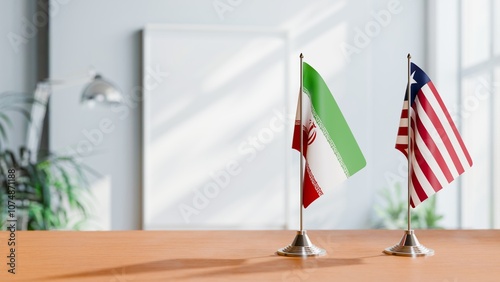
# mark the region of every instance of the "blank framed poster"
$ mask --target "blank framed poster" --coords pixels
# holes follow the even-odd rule
[[[156,229],[285,229],[287,209],[287,164],[290,150],[292,120],[286,106],[289,102],[288,71],[288,46],[286,32],[262,29],[165,25],[148,25],[143,32],[143,226],[146,230]]]

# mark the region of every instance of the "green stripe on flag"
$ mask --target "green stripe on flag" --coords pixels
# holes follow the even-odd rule
[[[325,82],[316,70],[304,62],[303,65],[303,85],[305,92],[310,98],[313,109],[313,114],[324,134],[338,158],[343,167],[347,170],[347,176],[349,177],[361,169],[366,166],[366,161],[347,123]]]

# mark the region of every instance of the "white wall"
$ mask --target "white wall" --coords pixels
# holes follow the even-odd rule
[[[94,194],[99,201],[97,229],[137,229],[141,227],[141,136],[140,101],[134,98],[141,83],[141,31],[147,23],[156,23],[239,26],[257,26],[287,29],[292,39],[291,54],[304,52],[308,62],[321,72],[331,89],[363,151],[368,163],[367,167],[333,191],[329,191],[305,211],[306,228],[344,229],[369,228],[377,191],[389,184],[385,176],[397,175],[399,164],[405,160],[394,148],[406,81],[406,53],[411,52],[415,61],[425,68],[425,1],[400,1],[392,8],[391,19],[381,25],[374,20],[376,14],[388,9],[388,1],[304,1],[245,1],[205,0],[190,1],[76,0],[71,1],[53,0],[52,4],[60,3],[60,11],[52,18],[50,33],[51,50],[50,55],[51,77],[65,77],[84,72],[90,65],[120,86],[129,101],[128,107],[119,112],[104,108],[86,109],[78,104],[80,88],[76,87],[53,94],[51,102],[51,128],[50,143],[52,149],[65,149],[69,146],[76,150],[93,151],[83,160],[103,175],[95,181]],[[99,122],[108,118],[114,127],[111,133],[99,132]],[[351,56],[345,56],[341,48],[346,43],[357,49]],[[359,30],[371,29],[373,37],[361,38]],[[235,6],[224,6],[228,10],[218,13],[214,7],[231,2]],[[96,143],[90,149],[82,145]],[[293,96],[297,92],[292,88]]]
[[[0,12],[0,60],[1,64],[0,73],[0,92],[8,92],[25,93],[32,95],[36,82],[36,31],[28,27],[31,20],[36,11],[36,6],[34,1],[24,0],[4,0],[0,2],[1,7]],[[24,140],[26,131],[26,120],[18,114],[11,114],[14,123],[13,127],[9,132],[9,147],[17,152],[19,146],[24,144]]]

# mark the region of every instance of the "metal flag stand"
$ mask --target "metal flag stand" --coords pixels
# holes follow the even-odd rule
[[[407,217],[408,227],[400,242],[392,247],[386,248],[383,252],[390,255],[404,256],[411,257],[430,256],[434,255],[434,250],[427,248],[421,244],[419,242],[411,227],[410,201],[411,173],[411,111],[412,110],[411,103],[411,63],[410,65],[411,56],[409,53],[407,57],[408,61],[408,82],[407,86],[408,102],[408,173],[408,206]]]
[[[300,57],[300,79],[299,104],[300,135],[300,175],[300,229],[297,233],[292,243],[284,248],[278,249],[277,254],[283,256],[299,257],[318,256],[326,255],[326,251],[314,245],[310,240],[306,232],[303,228],[303,180],[304,176],[303,151],[303,137],[302,130],[303,126],[302,113],[302,104],[303,82],[303,55],[301,52]]]

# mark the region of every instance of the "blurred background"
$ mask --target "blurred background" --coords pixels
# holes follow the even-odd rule
[[[14,166],[19,187],[15,195],[17,217],[23,216],[26,229],[128,230],[138,229],[297,229],[299,212],[298,154],[290,148],[299,84],[299,54],[322,75],[340,107],[367,160],[367,166],[333,190],[329,190],[304,211],[304,228],[309,229],[344,229],[405,228],[407,164],[404,156],[394,149],[406,84],[408,54],[432,79],[454,119],[474,161],[473,167],[413,212],[415,228],[500,229],[500,98],[500,2],[492,0],[375,0],[313,0],[188,0],[0,0],[0,107],[2,186],[2,221],[7,216],[9,187],[5,171]],[[121,96],[119,103],[107,103],[103,95],[89,103],[82,103],[82,92],[94,76],[97,71]],[[47,95],[47,106],[36,96],[36,91]],[[41,141],[39,146],[30,146],[34,136]]]

